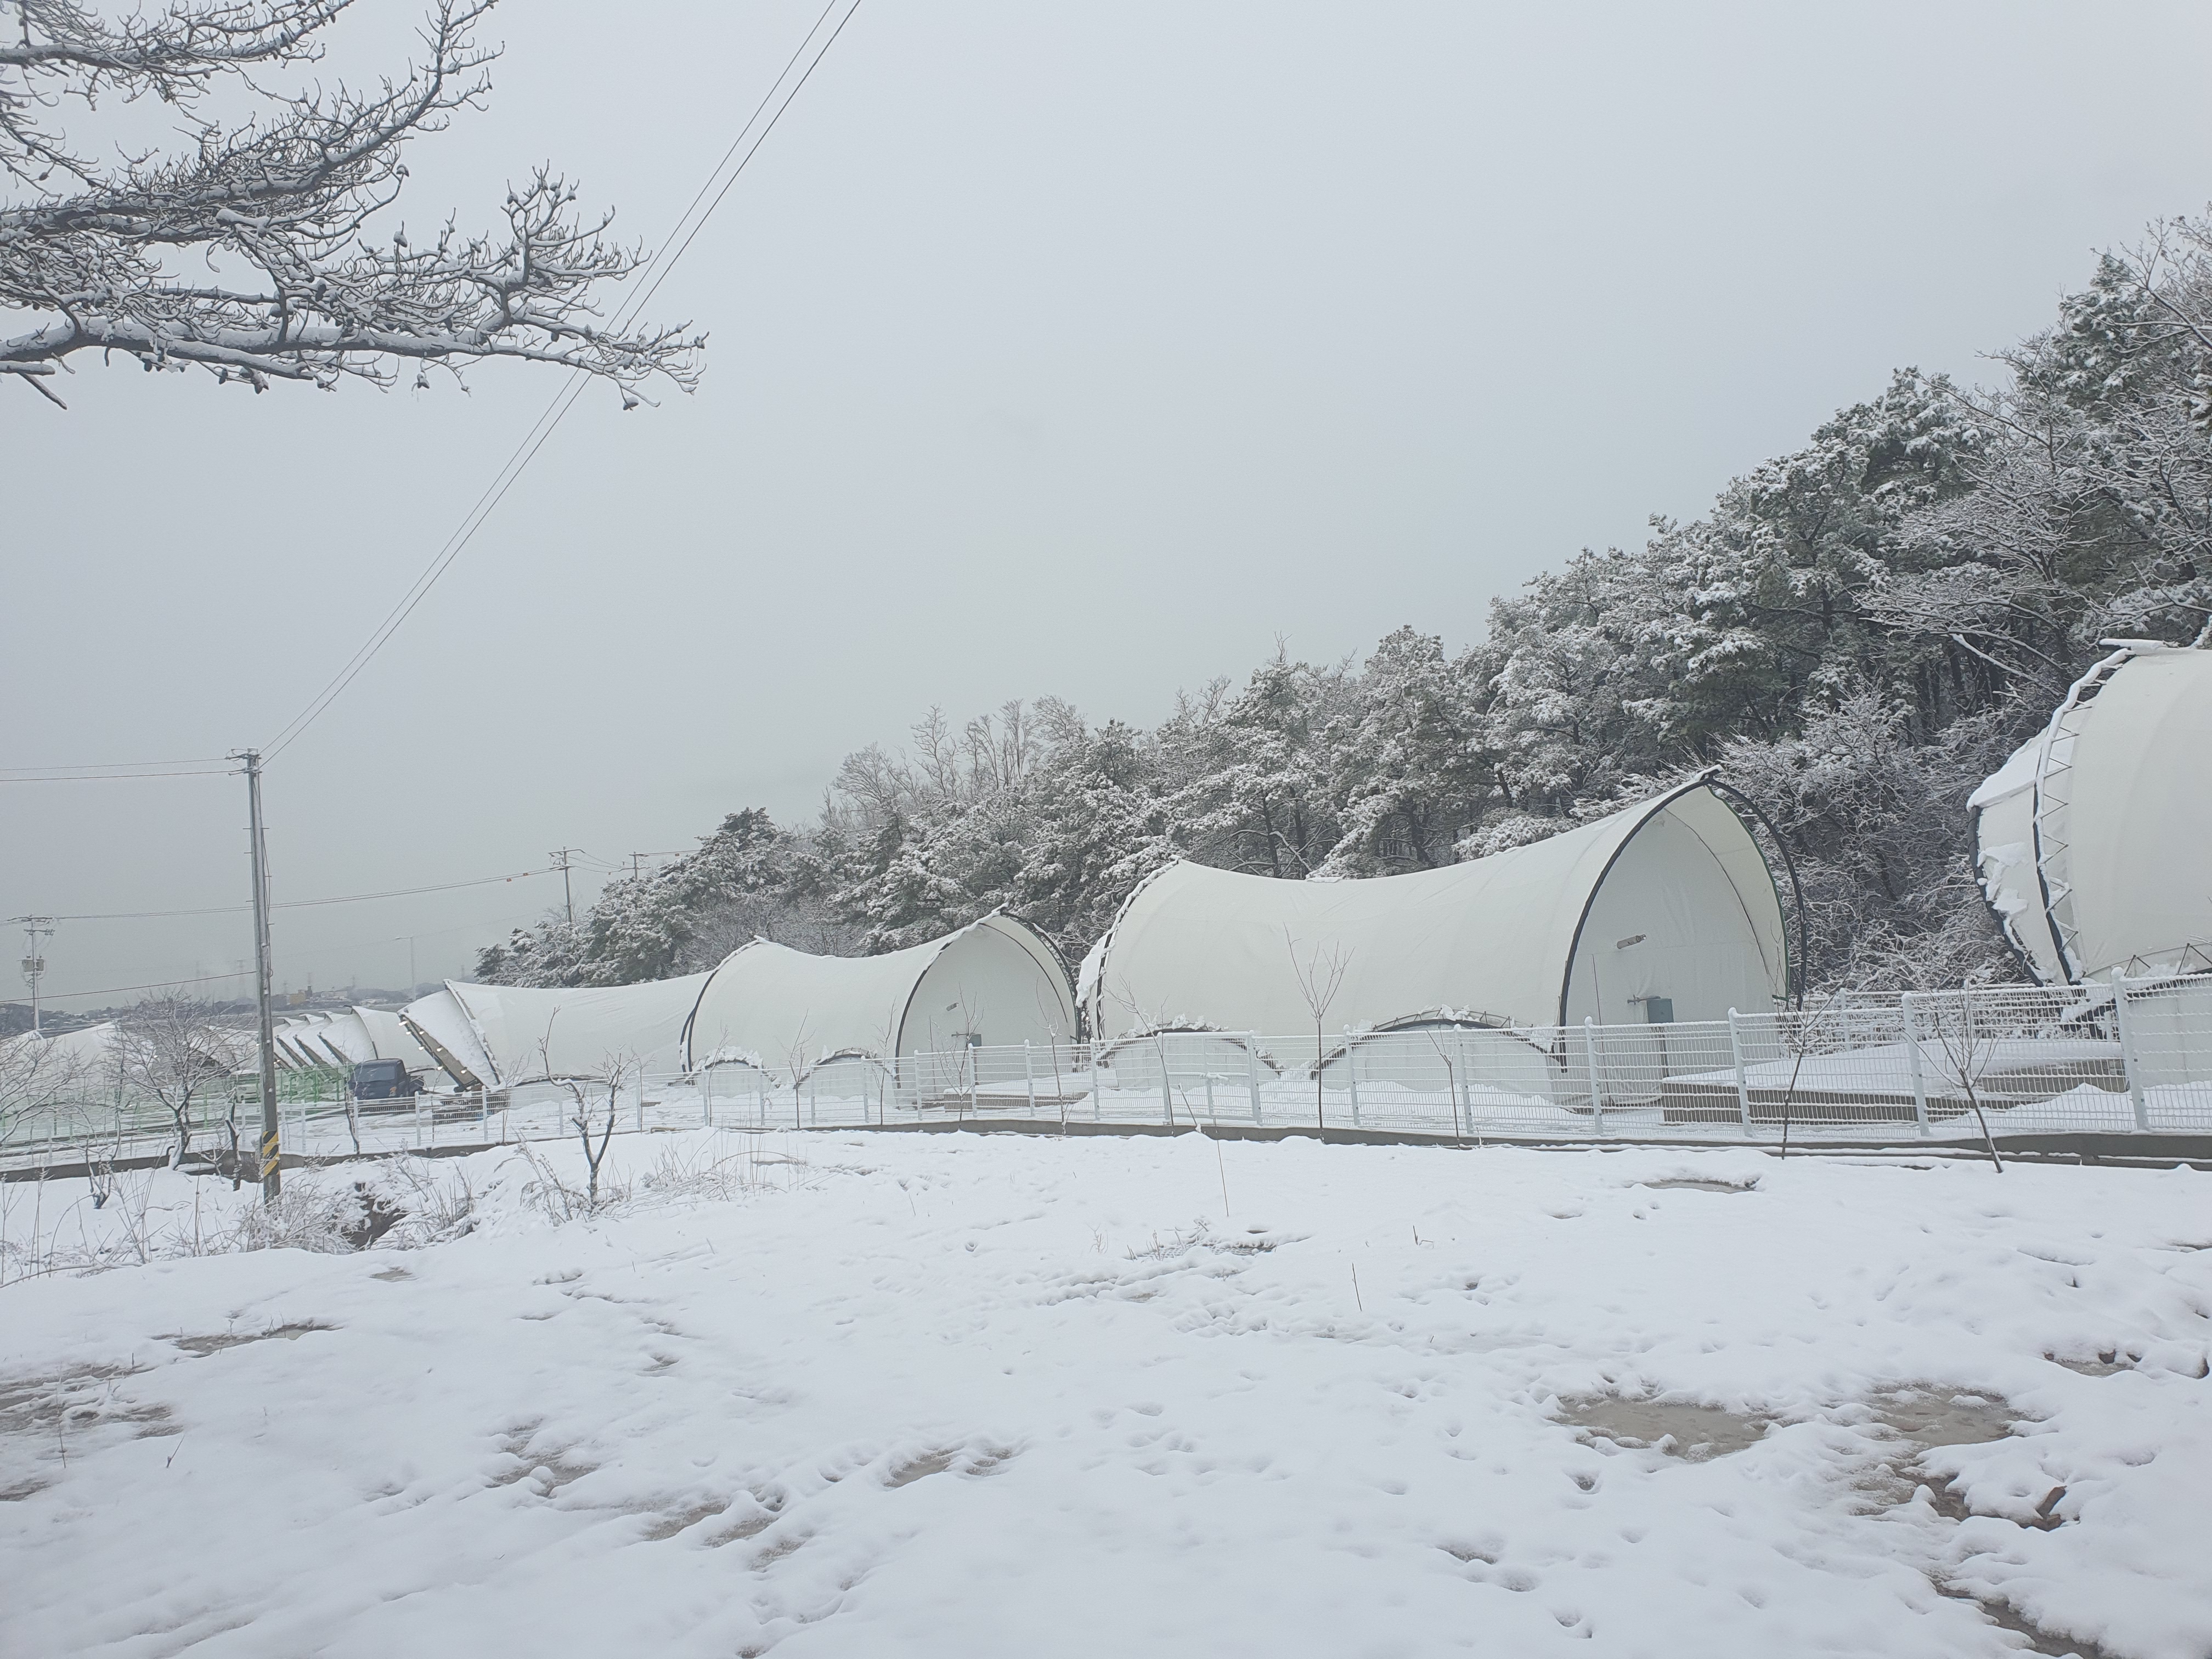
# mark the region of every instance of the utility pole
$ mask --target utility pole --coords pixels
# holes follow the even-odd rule
[[[641,872],[641,860],[646,854],[634,851],[630,855],[633,865],[633,881],[638,879]]]
[[[564,904],[568,924],[572,929],[574,924],[573,896],[570,872],[570,859],[573,853],[578,850],[564,847],[550,854],[564,878]]]
[[[52,936],[55,931],[54,917],[31,915],[14,919],[24,925],[27,934],[27,951],[21,964],[24,976],[31,990],[32,1036],[41,1036],[40,987],[46,966],[40,945],[41,939]]]
[[[266,849],[261,794],[261,762],[258,751],[248,750],[233,756],[242,761],[249,787],[250,837],[258,1013],[259,1085],[263,1115],[258,1161],[264,1201],[274,1202],[281,1193],[280,1133],[273,1037],[272,980]]]

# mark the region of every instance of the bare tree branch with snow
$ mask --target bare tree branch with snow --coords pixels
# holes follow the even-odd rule
[[[79,0],[16,0],[14,38],[0,37],[0,176],[13,190],[0,205],[0,307],[46,320],[0,340],[0,369],[62,403],[51,382],[79,353],[125,354],[149,371],[198,367],[259,392],[281,380],[332,387],[349,377],[389,386],[409,362],[421,386],[434,366],[456,376],[472,362],[506,357],[567,367],[615,385],[629,408],[656,378],[690,390],[704,341],[679,329],[605,324],[594,301],[604,285],[634,275],[646,256],[606,240],[611,214],[586,222],[572,185],[543,165],[507,195],[501,230],[465,236],[449,221],[425,242],[375,223],[401,193],[407,142],[443,130],[457,110],[482,107],[495,52],[473,37],[495,0],[438,0],[421,31],[425,61],[376,88],[273,91],[255,76],[319,58],[323,33],[354,0],[183,0],[112,23]],[[54,122],[68,100],[95,111],[103,97],[126,103],[151,97],[184,113],[191,150],[97,159]],[[221,120],[195,108],[217,86],[251,102],[244,118]]]

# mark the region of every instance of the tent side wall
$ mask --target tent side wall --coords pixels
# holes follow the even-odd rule
[[[1786,998],[1789,981],[1785,920],[1764,856],[1733,808],[1708,788],[1679,794],[1635,827],[1596,884],[1578,933],[1561,1003],[1561,1024],[1625,1024],[1662,1017],[1685,1021],[1722,1020],[1731,1006],[1744,1013],[1769,1012]]]
[[[2034,852],[2035,765],[2042,748],[2040,737],[2024,746],[1969,799],[1975,820],[1977,873],[1985,900],[2008,944],[2035,980],[2045,985],[2064,983],[2066,975],[2045,904]]]
[[[1023,924],[993,915],[951,937],[920,975],[905,1010],[898,1034],[897,1053],[938,1052],[973,1039],[986,1046],[1042,1043],[1071,1036],[1075,1024],[1073,994],[1065,970],[1048,945]]]

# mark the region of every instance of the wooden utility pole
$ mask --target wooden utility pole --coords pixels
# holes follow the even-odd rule
[[[261,763],[258,750],[239,751],[249,787],[250,836],[258,1014],[259,1085],[262,1124],[259,1147],[260,1177],[265,1201],[274,1202],[281,1193],[280,1128],[273,1037],[272,976],[266,848],[261,793]]]

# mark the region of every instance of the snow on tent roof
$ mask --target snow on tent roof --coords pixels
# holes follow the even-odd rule
[[[552,988],[448,982],[447,988],[501,1085],[547,1078],[584,1078],[605,1074],[611,1060],[626,1060],[653,1073],[676,1071],[683,1066],[682,1041],[684,1024],[709,976],[704,973],[623,986]]]
[[[1323,1021],[1327,1030],[1364,1030],[1439,1010],[1524,1025],[1643,1021],[1657,998],[1676,1020],[1722,1019],[1729,1009],[1766,1012],[1788,996],[1790,968],[1783,908],[1765,857],[1735,809],[1704,781],[1545,841],[1443,869],[1361,880],[1292,882],[1182,862],[1167,866],[1133,893],[1085,972],[1092,1031],[1106,1038],[1145,1029],[1206,1026],[1280,1036],[1316,1029],[1297,970],[1317,953],[1341,956],[1345,976]]]
[[[1065,968],[1050,945],[1024,922],[995,912],[949,936],[899,951],[865,958],[815,956],[758,939],[727,957],[708,978],[685,1034],[686,1065],[695,1068],[739,1058],[784,1072],[801,1072],[833,1054],[882,1058],[948,1049],[972,1041],[992,1046],[1069,1038],[1075,1030],[1074,1000]]]
[[[39,1066],[41,1071],[50,1066],[75,1078],[107,1063],[117,1024],[112,1021],[58,1033],[44,1033],[35,1036],[27,1031],[0,1043],[0,1052],[25,1050],[33,1043],[40,1045]]]
[[[2047,983],[2212,968],[2212,651],[2132,642],[2120,646],[2075,683],[2045,729],[1973,793],[1978,865],[1984,895],[2007,934],[2039,980]]]

